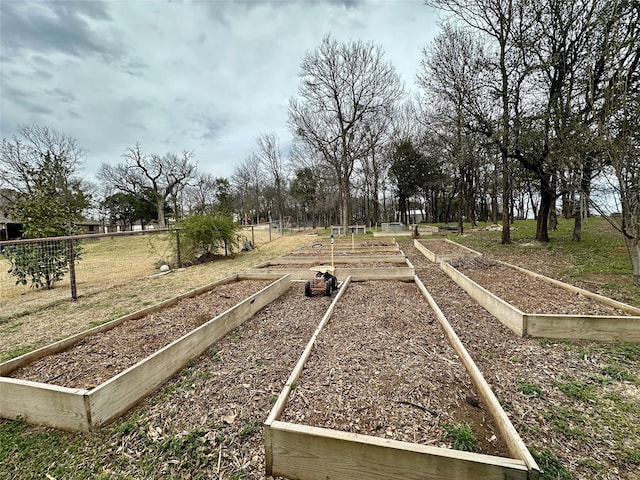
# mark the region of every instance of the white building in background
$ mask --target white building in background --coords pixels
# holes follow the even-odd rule
[[[420,210],[414,209],[409,210],[409,223],[420,223],[426,221],[426,217],[425,213]],[[395,218],[399,223],[401,216],[401,212],[397,211],[395,213]]]

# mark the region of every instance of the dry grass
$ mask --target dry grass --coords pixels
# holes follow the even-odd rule
[[[164,250],[161,241],[150,247],[148,237],[129,237],[116,240],[130,242],[124,244],[103,242],[87,245],[83,268],[88,269],[78,281],[79,298],[77,302],[70,301],[68,287],[63,284],[51,291],[23,288],[20,294],[10,297],[2,288],[3,307],[0,316],[0,359],[5,359],[45,345],[113,319],[220,279],[313,242],[314,238],[309,236],[309,231],[275,238],[250,252],[244,252],[231,257],[224,257],[207,264],[176,270],[162,276],[148,276],[158,270],[154,266],[162,257]],[[134,250],[146,252],[147,260],[136,266],[129,262],[106,284],[82,294],[83,282],[91,282],[90,275],[106,275],[94,258],[112,259]],[[254,242],[258,245],[268,238],[268,231],[263,234]]]

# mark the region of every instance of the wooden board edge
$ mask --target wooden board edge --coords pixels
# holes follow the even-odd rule
[[[434,263],[436,262],[435,254],[431,251],[426,248],[418,239],[414,239],[414,244],[415,248],[419,250],[427,259]]]
[[[616,316],[583,316],[540,314],[525,314],[527,321],[527,332],[530,337],[545,338],[600,341],[611,342],[640,343],[640,318],[636,317]]]
[[[0,381],[0,418],[13,419],[21,419],[30,423],[40,424],[59,429],[73,431],[88,431],[90,427],[90,420],[85,401],[87,390],[63,387],[18,379],[3,377]]]
[[[392,478],[431,480],[447,478],[500,478],[512,480],[523,480],[529,478],[529,470],[524,461],[435,447],[328,429],[275,421],[270,424],[269,436],[272,448],[271,475],[279,475],[294,478],[301,476],[310,480],[318,480],[328,478],[339,480],[362,478],[377,480]]]
[[[350,264],[359,263],[370,263],[375,262],[393,264],[402,264],[406,263],[406,257],[400,250],[394,255],[350,255],[348,256],[334,255],[334,263]],[[306,266],[297,268],[304,268],[308,265],[313,266],[319,263],[326,264],[331,264],[331,255],[321,257],[323,262],[319,262],[318,258],[311,255],[307,257],[279,257],[270,261],[269,266],[284,265],[292,265],[301,264]]]
[[[62,351],[89,336],[104,332],[114,328],[124,322],[137,319],[161,309],[172,305],[185,298],[189,298],[206,292],[220,285],[237,281],[238,274],[233,274],[206,285],[144,308],[71,336],[15,358],[0,363],[0,376],[4,376],[17,368],[32,362],[48,355]]]
[[[540,469],[504,410],[495,396],[491,388],[452,327],[441,310],[417,275],[414,280],[424,295],[435,314],[450,344],[454,349],[470,376],[473,383],[482,399],[491,413],[499,428],[501,433],[507,444],[510,454],[526,463],[530,471],[537,472],[533,475],[539,474]]]
[[[92,427],[98,427],[107,423],[128,410],[143,398],[150,394],[186,365],[192,359],[197,357],[216,341],[245,321],[262,308],[280,296],[290,287],[290,276],[282,276],[280,279],[217,316],[124,371],[89,391],[87,395],[89,399]],[[208,330],[217,329],[218,325],[222,326],[221,333],[213,336],[208,334]],[[122,388],[125,384],[134,385],[134,388]]]
[[[488,311],[507,327],[520,336],[526,335],[527,329],[525,314],[517,308],[495,295],[462,273],[445,261],[440,264],[442,270],[459,286],[479,304]]]
[[[610,307],[617,308],[628,313],[636,315],[640,315],[640,308],[620,302],[610,298],[581,288],[543,275],[503,261],[497,261],[500,263],[508,267],[564,289],[573,293],[578,293]]]

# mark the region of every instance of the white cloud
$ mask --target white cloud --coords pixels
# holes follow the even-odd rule
[[[312,1],[306,2],[154,2],[134,1],[112,2],[49,2],[45,3],[1,2],[1,22],[1,137],[11,137],[19,123],[48,125],[75,137],[89,151],[84,174],[94,175],[101,163],[120,163],[123,150],[138,141],[146,152],[193,150],[200,170],[230,178],[234,169],[255,147],[255,139],[260,133],[276,132],[285,146],[291,141],[287,126],[287,101],[297,93],[299,65],[305,53],[317,48],[326,33],[342,41],[362,39],[381,46],[409,89],[413,86],[423,47],[437,31],[435,14],[419,0],[351,2]]]

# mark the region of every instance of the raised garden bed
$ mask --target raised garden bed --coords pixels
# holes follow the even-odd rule
[[[443,238],[444,239],[422,240],[414,239],[414,246],[421,252],[431,261],[435,263],[440,263],[443,261],[449,260],[463,256],[480,256],[481,254],[469,248],[447,239]]]
[[[367,240],[365,241],[357,240],[349,241],[334,242],[333,247],[334,254],[338,254],[342,252],[369,255],[376,255],[383,252],[395,252],[396,254],[400,252],[400,247],[395,241],[377,240]],[[291,253],[293,255],[318,255],[318,253],[324,256],[330,255],[332,250],[330,240],[319,240],[307,246],[298,249]]]
[[[334,255],[335,276],[340,280],[345,280],[349,275],[355,280],[390,279],[401,279],[408,280],[412,279],[415,273],[414,267],[400,251],[401,255],[358,256],[342,257],[338,258]],[[246,275],[277,274],[289,274],[293,281],[308,281],[313,275],[309,268],[319,265],[317,256],[309,256],[308,258],[288,257],[282,257],[278,259],[261,263],[246,271]],[[331,256],[323,256],[323,265],[332,265]]]
[[[341,249],[340,251],[334,251],[334,257],[337,259],[341,258],[358,256],[363,258],[397,256],[401,255],[400,250],[387,250],[363,251],[363,249],[359,249],[354,251]],[[279,259],[300,258],[315,258],[317,262],[318,257],[322,257],[323,261],[331,258],[331,252],[323,251],[318,254],[317,252],[307,251],[296,251],[281,257]]]
[[[539,470],[520,438],[459,340],[416,276],[411,283],[394,281],[353,283],[347,280],[305,350],[265,424],[266,474],[305,479],[396,478],[435,479],[452,478],[536,478]],[[479,439],[476,446],[481,453],[451,451],[452,441],[445,433],[447,425],[459,425],[469,423]]]
[[[241,275],[233,275],[222,280],[94,328],[25,355],[0,364],[0,388],[3,400],[0,404],[0,416],[6,418],[22,418],[27,421],[70,430],[88,430],[106,423],[121,414],[155,389],[210,345],[284,292],[291,285],[289,276],[262,276],[263,281]],[[194,299],[200,304],[195,310],[191,301],[181,316],[181,302]],[[232,292],[240,286],[240,294]]]
[[[262,432],[262,425],[300,355],[333,299],[320,296],[311,298],[304,296],[304,285],[293,283],[284,293],[231,332],[216,342],[186,369],[176,375],[133,412],[129,420],[138,418],[137,428],[122,439],[123,454],[144,455],[143,447],[137,444],[139,440],[138,429],[154,431],[158,444],[167,443],[172,437],[177,442],[184,438],[185,429],[195,433],[194,450],[187,453],[180,451],[174,462],[166,463],[166,471],[142,472],[136,478],[186,478],[190,475],[210,479],[240,479],[265,480],[264,440]],[[195,469],[191,467],[197,460],[201,462]]]
[[[448,263],[443,261],[441,268],[464,290],[505,325],[520,336],[608,341],[640,342],[640,309],[512,265],[483,257],[462,257]]]

